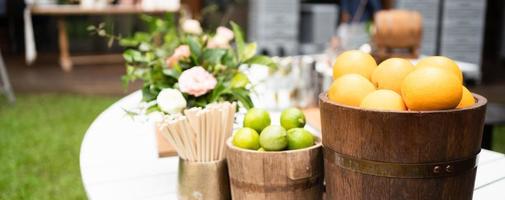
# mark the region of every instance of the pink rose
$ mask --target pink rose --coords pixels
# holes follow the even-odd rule
[[[228,42],[234,38],[234,32],[229,29],[225,27],[221,26],[219,27],[218,27],[216,31],[216,35],[219,35],[228,41]]]
[[[190,55],[191,54],[190,49],[188,45],[181,45],[175,49],[173,54],[169,57],[166,60],[167,65],[170,69],[174,65],[180,60],[186,58],[188,58]]]
[[[208,45],[207,43],[207,48],[226,48],[230,47],[229,42],[227,39],[222,36],[218,35],[215,36],[209,40]]]
[[[229,29],[225,27],[221,26],[219,27],[218,27],[216,31],[216,35],[212,38],[209,41],[207,45],[208,48],[228,48],[230,47],[229,43],[234,37],[234,33]]]
[[[178,82],[180,91],[198,97],[205,94],[209,91],[215,88],[217,81],[213,75],[206,71],[203,67],[199,66],[195,66],[183,72],[180,76]]]

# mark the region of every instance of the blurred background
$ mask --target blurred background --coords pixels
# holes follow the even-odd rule
[[[434,55],[447,56],[457,61],[465,76],[465,83],[471,91],[487,97],[489,101],[488,113],[493,113],[492,120],[486,121],[484,147],[505,153],[505,11],[505,1],[496,0],[296,0],[72,0],[0,0],[0,44],[1,54],[0,67],[2,92],[0,98],[0,188],[0,199],[86,199],[79,174],[79,148],[85,131],[100,112],[122,97],[140,88],[140,83],[130,85],[127,89],[122,87],[120,79],[125,72],[121,46],[114,44],[110,47],[106,39],[90,35],[86,27],[105,22],[109,31],[115,34],[128,35],[147,28],[139,18],[142,14],[161,15],[165,12],[178,12],[182,10],[203,22],[204,28],[214,28],[233,20],[242,26],[247,34],[247,40],[257,42],[259,53],[277,57],[279,67],[276,71],[254,68],[247,72],[252,82],[257,84],[257,94],[254,100],[257,105],[273,109],[281,109],[289,106],[308,107],[317,106],[317,95],[328,87],[331,80],[331,64],[335,57],[344,50],[357,49],[372,53],[378,61],[394,56],[409,58],[414,62],[420,57]]]

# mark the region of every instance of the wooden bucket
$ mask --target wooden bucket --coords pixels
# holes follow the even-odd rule
[[[476,169],[477,156],[481,149],[481,141],[487,100],[482,96],[474,94],[477,103],[468,108],[437,111],[423,111],[387,112],[366,110],[330,102],[325,92],[320,97],[320,102],[326,185],[326,194],[329,199],[453,199],[461,200],[472,199]]]
[[[323,189],[323,180],[324,178],[322,146],[319,138],[316,144],[309,148],[297,150],[273,152],[261,152],[237,148],[232,143],[231,137],[227,142],[227,157],[232,198],[236,200],[252,199],[273,200],[318,200],[322,199]]]

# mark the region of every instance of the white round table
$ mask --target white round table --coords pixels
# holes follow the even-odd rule
[[[135,119],[127,115],[124,109],[132,108],[141,101],[141,92],[135,92],[117,102],[101,113],[89,128],[82,142],[80,154],[80,164],[83,183],[89,199],[175,199],[178,157],[158,158],[157,146],[153,123]]]
[[[119,199],[124,200],[132,199],[153,200],[158,199],[168,200],[177,199],[176,192],[178,157],[158,158],[157,146],[153,123],[135,119],[126,114],[125,109],[135,107],[141,100],[141,92],[135,92],[115,103],[98,116],[86,133],[81,146],[80,157],[80,165],[83,184],[89,199],[102,200]],[[505,185],[505,155],[483,149],[480,155],[475,187],[474,199],[503,199]],[[272,113],[273,122],[277,121],[278,113]]]

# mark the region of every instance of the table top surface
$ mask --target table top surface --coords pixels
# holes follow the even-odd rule
[[[142,13],[149,14],[158,14],[168,12],[174,12],[177,10],[156,9],[150,10],[142,9],[141,7],[137,6],[112,5],[104,7],[95,7],[89,8],[83,7],[79,5],[33,5],[30,10],[33,15],[58,15],[62,16],[67,15],[97,15],[132,14],[138,14]]]
[[[141,92],[135,92],[117,102],[99,115],[89,128],[82,142],[80,154],[80,166],[83,183],[89,199],[176,199],[176,189],[178,157],[158,158],[154,125],[146,119],[134,119],[126,114],[124,110],[134,107],[141,101]],[[482,150],[479,159],[474,195],[475,200],[502,200],[505,193],[505,155],[487,150]]]

